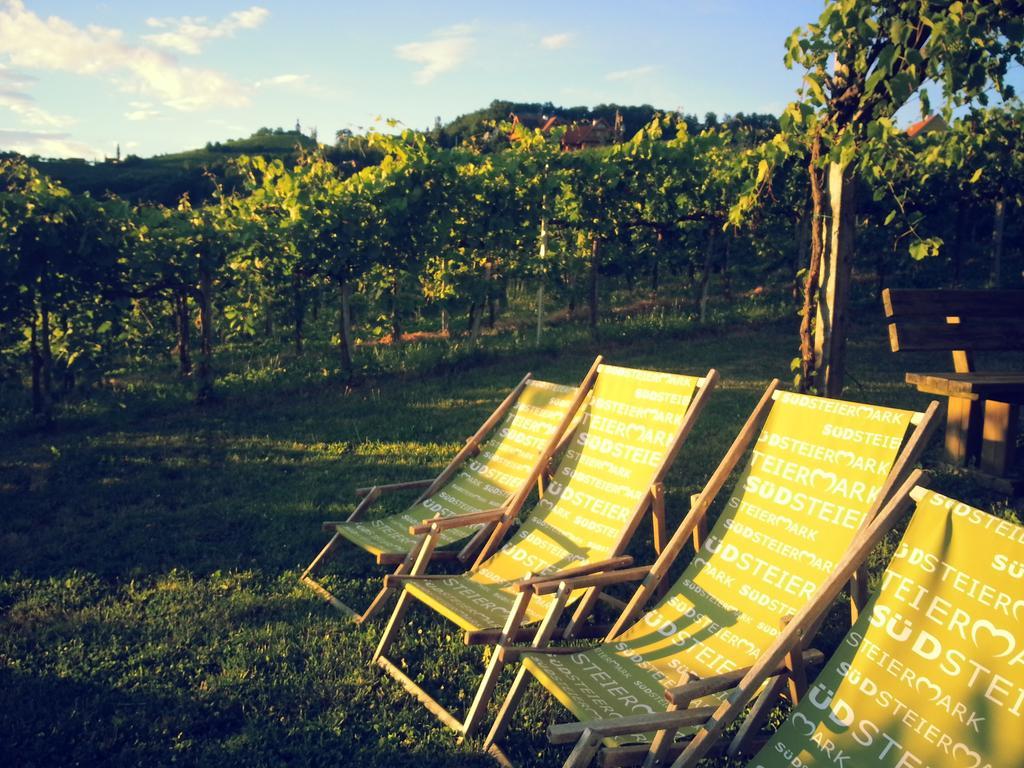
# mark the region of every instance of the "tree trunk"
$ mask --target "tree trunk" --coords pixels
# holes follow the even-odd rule
[[[402,343],[402,331],[399,313],[399,278],[396,270],[393,280],[390,301],[390,311],[392,331],[392,344],[399,345]]]
[[[819,394],[829,397],[841,397],[844,384],[849,289],[854,253],[856,222],[856,177],[850,167],[830,162],[828,177],[831,217],[829,251],[819,278],[819,294],[815,338],[815,379]]]
[[[479,303],[474,302],[470,309],[469,322],[469,342],[471,346],[475,346],[478,342],[480,335],[484,305],[483,301]]]
[[[536,346],[540,346],[543,332],[544,304],[544,284],[540,281],[537,291],[537,305],[536,328]]]
[[[52,375],[52,360],[50,314],[45,293],[40,293],[40,340],[42,371],[43,414],[48,424],[52,419],[53,394]]]
[[[548,239],[547,220],[542,216],[540,226],[538,260],[540,265],[541,273],[538,283],[537,296],[536,339],[535,345],[540,347],[543,330],[544,312],[544,282],[547,265],[547,255]]]
[[[595,236],[592,239],[591,255],[589,269],[588,301],[589,307],[589,326],[593,332],[596,330],[599,318],[599,309],[598,272],[600,260],[600,239]]]
[[[212,341],[213,334],[212,327],[212,277],[207,268],[201,268],[199,274],[200,332],[201,347],[199,364],[197,368],[197,402],[204,403],[211,399],[213,394]]]
[[[182,377],[190,375],[192,371],[192,364],[190,356],[190,328],[187,293],[182,289],[177,292],[175,299],[175,310],[178,341],[176,350],[179,364],[179,372]]]
[[[442,336],[449,336],[449,313],[446,307],[442,306],[440,312],[440,332]]]
[[[713,266],[714,249],[717,227],[713,224],[709,226],[706,243],[704,265],[701,277],[699,303],[699,322],[703,324],[707,318],[707,306],[709,298],[710,288],[710,279]]]
[[[808,261],[808,253],[811,242],[811,225],[812,217],[805,206],[801,211],[795,226],[795,238],[798,244],[796,252],[796,260],[792,268],[792,296],[794,304],[799,304],[802,296],[801,286],[798,273]]]
[[[804,296],[799,333],[800,337],[800,373],[799,388],[801,392],[808,392],[814,386],[815,364],[815,330],[814,321],[817,314],[818,286],[821,264],[824,255],[826,223],[824,217],[824,196],[822,172],[817,166],[822,148],[821,134],[816,134],[812,142],[809,165],[810,190],[812,203],[810,221],[810,260],[804,284]]]
[[[488,325],[489,329],[494,330],[496,319],[496,313],[495,298],[493,288],[493,265],[489,260],[485,265],[485,283],[486,287],[485,298],[486,306],[488,310]]]
[[[659,270],[664,244],[664,233],[660,228],[657,232],[656,239],[655,253],[651,273],[651,292],[656,300],[659,288],[659,279],[660,277]]]
[[[721,270],[723,286],[723,297],[731,304],[732,298],[730,266],[730,258],[731,248],[734,238],[731,232],[725,235],[725,241],[722,255]]]
[[[992,273],[991,280],[993,288],[1000,288],[1002,281],[1002,269],[1006,203],[1006,198],[1001,197],[995,201],[993,220],[992,247]]]
[[[499,314],[506,312],[509,308],[510,296],[510,286],[508,278],[501,278],[498,282],[497,301],[498,310]]]
[[[350,374],[352,370],[352,362],[353,346],[350,299],[351,295],[351,287],[349,281],[342,279],[339,284],[340,303],[339,318],[339,336],[340,358],[342,370],[345,374]]]
[[[38,320],[39,316],[35,306],[34,298],[30,332],[30,349],[32,376],[32,409],[34,415],[42,415],[46,410],[45,406],[42,381],[43,377],[43,363],[38,341]]]
[[[301,354],[303,350],[303,334],[305,311],[305,304],[301,284],[301,278],[297,273],[293,273],[292,278],[293,317],[294,343],[296,354]]]

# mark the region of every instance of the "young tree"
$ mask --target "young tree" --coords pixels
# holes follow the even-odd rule
[[[886,168],[865,160],[871,156],[870,144],[890,139],[897,131],[891,117],[915,94],[920,94],[927,112],[926,83],[939,84],[948,107],[977,100],[984,102],[991,88],[1005,96],[1013,95],[1004,82],[1009,64],[1021,61],[1024,36],[1024,4],[1019,0],[928,2],[917,0],[832,0],[816,22],[794,32],[788,41],[787,66],[799,65],[806,70],[802,99],[788,107],[781,121],[783,141],[769,144],[751,194],[767,179],[770,162],[802,140],[809,141],[813,224],[801,345],[804,387],[815,386],[823,395],[838,396],[843,391],[849,284],[855,241],[857,180],[863,174],[885,174]]]

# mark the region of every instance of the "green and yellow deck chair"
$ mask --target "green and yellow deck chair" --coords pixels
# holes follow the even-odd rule
[[[917,485],[905,493],[916,502],[915,512],[881,579],[881,584],[820,675],[779,729],[757,753],[747,768],[963,768],[1024,768],[1024,528]],[[824,591],[790,624],[756,668],[747,673],[728,701],[702,714],[709,727],[701,729],[672,766],[679,768],[693,766],[717,747],[723,729],[741,711],[746,692],[755,690],[801,642],[799,627],[815,624],[817,614],[826,610],[857,562],[852,557]],[[906,497],[879,516],[870,534],[857,542],[858,554],[864,556],[910,503]],[[597,723],[575,751],[582,762],[600,738],[603,726]],[[706,690],[723,687],[711,679],[702,682]],[[669,716],[684,717],[698,713],[679,711]]]
[[[664,492],[662,481],[718,379],[713,368],[704,378],[601,365],[589,400],[543,496],[521,526],[505,539],[514,519],[502,511],[473,517],[472,522],[497,522],[490,539],[468,572],[450,577],[423,573],[435,544],[449,527],[461,524],[463,520],[436,518],[410,530],[415,535],[426,535],[410,574],[387,577],[387,584],[401,584],[403,590],[374,655],[374,661],[399,682],[445,724],[469,736],[478,727],[503,666],[498,656],[493,654],[464,722],[456,718],[386,657],[414,598],[466,630],[467,642],[505,642],[534,633],[522,624],[539,620],[548,608],[544,597],[530,602],[517,587],[537,575],[581,575],[608,565],[632,562],[623,553],[646,510],[653,511],[656,549],[665,543]],[[580,628],[594,606],[598,594],[593,590],[578,590],[562,602],[579,604],[569,626],[561,631],[569,637]]]
[[[527,683],[534,677],[582,722],[665,711],[664,690],[688,679],[734,673],[756,662],[778,636],[785,622],[813,598],[864,527],[913,467],[936,425],[937,402],[923,414],[780,391],[773,381],[706,486],[653,566],[533,584],[535,594],[548,597],[552,609],[543,622],[554,625],[563,596],[584,588],[643,580],[604,640],[593,648],[544,647],[549,639],[538,633],[533,649],[503,648],[497,654],[523,660],[484,746],[500,756],[500,741]],[[640,731],[607,739],[614,765],[642,762],[651,738]],[[646,603],[658,594],[670,566],[692,537],[696,555],[657,604],[643,613]],[[746,454],[750,454],[711,532],[705,532],[708,508]],[[772,709],[786,683],[779,676],[758,700],[751,727]],[[658,754],[674,745],[669,737],[657,743]],[[865,579],[861,571],[854,592],[859,595]],[[566,739],[576,740],[570,727]]]
[[[538,380],[527,374],[507,396],[438,476],[427,480],[372,486],[355,490],[362,499],[345,522],[324,522],[324,531],[334,534],[301,575],[299,580],[340,611],[362,623],[380,609],[391,590],[385,586],[360,615],[312,577],[345,539],[374,556],[378,564],[396,566],[396,573],[406,572],[411,564],[409,554],[422,538],[409,533],[409,528],[432,518],[470,515],[507,507],[512,501],[527,494],[540,477],[595,378],[599,357],[578,389]],[[464,562],[472,559],[490,532],[487,524],[446,529],[439,538],[436,546],[448,546],[473,536],[461,550],[440,550],[432,553],[437,560],[461,558]],[[363,519],[366,512],[384,493],[424,489],[410,507],[401,513],[374,519]]]

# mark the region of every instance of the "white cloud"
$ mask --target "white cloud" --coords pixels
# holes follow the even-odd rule
[[[396,46],[394,50],[398,58],[422,65],[414,72],[413,79],[415,83],[422,85],[428,84],[441,74],[455,70],[467,58],[475,39],[471,37],[472,25],[460,24],[435,33],[435,39],[408,43]]]
[[[233,12],[218,22],[209,23],[206,17],[154,18],[147,19],[146,24],[150,27],[169,31],[144,36],[144,39],[159,47],[171,49],[182,53],[194,55],[200,52],[202,43],[212,39],[231,37],[240,29],[253,29],[263,24],[270,14],[268,9],[258,6],[253,6],[247,9]]]
[[[541,38],[540,43],[542,47],[550,50],[554,50],[566,47],[572,40],[574,36],[572,33],[563,32],[545,36]]]
[[[43,18],[26,9],[23,0],[8,0],[0,9],[0,50],[11,64],[25,68],[68,72],[83,75],[107,77],[122,90],[150,97],[175,110],[190,111],[211,106],[240,106],[249,102],[243,87],[216,71],[182,66],[173,57],[150,48],[126,44],[119,29],[89,25],[83,28],[56,16]]]
[[[30,95],[17,91],[0,88],[0,108],[5,108],[22,118],[22,122],[32,127],[57,128],[63,128],[72,125],[74,120],[66,116],[53,114],[38,106]]]
[[[15,151],[25,155],[38,155],[44,157],[72,157],[95,158],[103,156],[103,150],[72,139],[65,133],[55,133],[24,131],[0,130],[0,150],[9,151]]]
[[[269,86],[299,86],[307,84],[310,76],[307,74],[282,74],[255,82],[254,86],[258,88]]]
[[[51,113],[38,105],[27,90],[37,79],[30,75],[16,71],[0,63],[0,107],[9,110],[20,118],[19,122],[29,128],[59,129],[69,127],[74,121],[71,117]]]
[[[634,68],[610,72],[605,75],[606,79],[611,81],[633,79],[645,76],[651,74],[656,71],[657,67],[650,65],[646,65]]]
[[[124,117],[130,121],[143,121],[153,117],[159,116],[162,113],[158,110],[150,108],[139,108],[125,113]]]

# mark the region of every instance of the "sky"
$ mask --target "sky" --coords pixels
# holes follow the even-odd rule
[[[801,73],[784,68],[784,40],[794,29],[818,18],[823,0],[633,0],[629,3],[588,0],[494,2],[433,0],[263,2],[121,2],[0,0],[0,149],[52,157],[102,158],[120,151],[145,156],[201,147],[207,142],[248,136],[261,127],[316,129],[321,141],[329,141],[340,128],[360,132],[387,118],[422,129],[487,105],[494,99],[591,106],[601,103],[642,104],[690,113],[781,112],[800,84]]]

